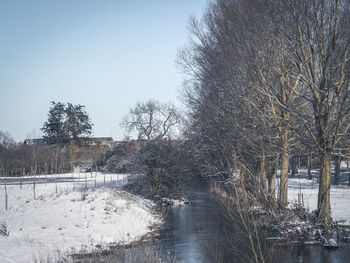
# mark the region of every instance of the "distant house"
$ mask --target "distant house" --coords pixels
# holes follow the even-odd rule
[[[46,143],[44,139],[40,138],[41,139],[26,139],[24,140],[24,144],[29,145],[42,146],[46,145]]]
[[[91,137],[93,138],[88,138],[87,140],[87,144],[90,145],[110,145],[114,143],[113,138],[111,137]]]
[[[109,149],[115,148],[114,147],[116,143],[113,139],[112,137],[93,137],[91,138],[85,138],[84,141],[84,145],[90,147],[94,148],[95,147],[101,147]]]

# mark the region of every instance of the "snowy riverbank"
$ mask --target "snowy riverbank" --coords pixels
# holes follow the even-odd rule
[[[0,235],[0,262],[31,262],[38,260],[56,259],[63,255],[91,250],[97,247],[107,247],[111,244],[126,244],[139,239],[148,233],[152,227],[161,221],[152,212],[153,203],[125,192],[120,189],[126,182],[126,175],[91,173],[73,173],[60,175],[40,176],[36,178],[35,193],[36,199],[34,199],[33,184],[33,178],[7,178],[6,183],[8,198],[8,210],[5,210],[5,196],[4,179],[0,178],[1,187],[0,198],[0,228],[7,226],[8,236]]]
[[[311,180],[306,179],[304,175],[303,177],[289,178],[288,187],[288,199],[291,205],[298,201],[298,194],[302,193],[304,207],[310,211],[310,212],[317,209],[318,187],[317,177]],[[346,185],[331,185],[330,193],[331,211],[332,216],[333,220],[343,225],[350,225],[350,211],[349,207],[350,197],[350,187]]]
[[[318,189],[319,185],[318,180],[319,174],[319,170],[312,170],[312,180],[308,179],[307,170],[305,169],[300,169],[298,174],[294,176],[296,177],[289,176],[288,189],[288,200],[292,206],[295,202],[303,201],[303,206],[311,212],[317,209]],[[348,184],[349,177],[349,173],[347,170],[347,163],[343,161],[341,162],[340,177],[340,185],[331,185],[330,189],[330,193],[331,213],[333,220],[342,225],[350,225],[350,209],[348,209],[348,202],[350,202],[350,187]],[[332,178],[334,175],[334,166],[332,166]],[[300,197],[298,200],[298,193]],[[277,171],[280,173],[280,170]]]

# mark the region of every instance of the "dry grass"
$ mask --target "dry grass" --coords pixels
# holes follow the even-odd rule
[[[165,253],[157,247],[152,243],[140,242],[135,242],[128,245],[116,245],[107,249],[98,248],[98,247],[91,251],[90,249],[82,249],[79,251],[71,251],[69,254],[63,255],[62,254],[55,258],[48,258],[44,260],[35,260],[35,262],[42,263],[94,263],[98,262],[109,263],[154,263],[158,262],[171,263],[176,263],[176,258],[167,253]]]
[[[270,233],[266,231],[263,222],[266,218],[260,213],[269,213],[273,206],[266,198],[267,195],[255,189],[253,194],[245,189],[240,183],[233,183],[228,186],[223,184],[212,184],[211,191],[215,193],[221,205],[220,210],[225,226],[225,246],[228,253],[234,258],[234,262],[261,263],[280,262],[288,262],[292,251],[292,247],[283,251],[283,259],[281,258],[282,254],[275,250],[273,243],[268,238]],[[265,201],[260,203],[260,199]]]

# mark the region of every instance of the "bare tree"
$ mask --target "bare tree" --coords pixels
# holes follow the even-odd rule
[[[138,132],[138,139],[144,139],[148,140],[155,139],[170,138],[174,136],[179,133],[179,126],[180,126],[182,117],[178,109],[170,102],[166,104],[160,102],[156,100],[150,100],[146,102],[138,102],[134,108],[130,109],[129,114],[125,115],[123,118],[121,125],[124,128],[130,133],[134,131]]]
[[[281,127],[281,134],[288,127],[287,123],[282,123],[281,113],[276,111],[275,118],[271,112],[271,102],[276,107],[277,103],[263,92],[264,84],[261,74],[269,74],[269,84],[276,83],[277,73],[267,72],[268,66],[273,62],[266,63],[267,53],[256,52],[257,47],[261,47],[266,40],[259,38],[259,32],[266,32],[265,25],[269,24],[262,19],[266,13],[266,8],[258,1],[217,1],[211,4],[201,21],[191,20],[191,31],[193,39],[188,47],[179,52],[179,61],[188,75],[184,92],[185,101],[189,107],[191,122],[189,136],[194,144],[196,156],[202,155],[200,163],[211,174],[232,175],[232,171],[238,161],[241,168],[246,170],[246,176],[260,177],[261,188],[266,191],[267,168],[266,163],[278,153],[284,153],[288,164],[288,150],[288,146],[282,147],[279,138],[278,131]],[[271,42],[266,42],[264,51],[271,50]],[[285,193],[285,204],[287,199]]]
[[[328,0],[312,0],[300,1],[281,1],[281,14],[279,22],[281,32],[291,48],[287,54],[290,61],[293,65],[290,73],[295,76],[300,76],[300,88],[298,92],[299,99],[308,106],[312,114],[305,114],[302,108],[294,107],[289,111],[299,119],[312,141],[320,160],[320,179],[318,199],[318,215],[323,218],[330,217],[330,189],[331,167],[331,155],[337,145],[346,137],[350,127],[350,96],[349,92],[350,70],[350,37],[350,18],[349,1],[343,0],[332,1]]]
[[[3,179],[5,194],[5,210],[8,210],[8,198],[7,185],[5,177]],[[1,171],[0,175],[4,176],[4,167],[1,159],[0,161],[1,167]]]
[[[8,132],[5,132],[0,130],[0,160],[2,164],[2,172],[3,176],[8,176],[10,172],[15,164],[17,159],[15,152],[17,146],[14,140]]]
[[[229,176],[235,158],[248,170],[247,174],[260,175],[261,188],[266,189],[266,164],[277,156],[281,156],[281,180],[279,197],[282,207],[287,205],[288,173],[290,159],[295,160],[305,155],[320,157],[320,181],[318,203],[318,215],[322,218],[330,217],[330,204],[329,195],[331,154],[348,151],[350,145],[345,142],[349,139],[350,103],[349,85],[350,79],[349,51],[350,45],[350,18],[349,1],[343,0],[332,1],[328,0],[268,1],[252,0],[246,1],[226,0],[218,0],[211,3],[201,22],[193,19],[190,24],[192,39],[189,45],[179,53],[179,61],[188,77],[185,82],[185,100],[190,110],[189,138],[192,140],[195,156],[200,156],[202,166],[217,167],[208,171],[212,173],[223,171]]]
[[[16,144],[14,140],[8,132],[5,132],[0,130],[0,147],[6,148],[8,149],[10,148],[14,148]]]

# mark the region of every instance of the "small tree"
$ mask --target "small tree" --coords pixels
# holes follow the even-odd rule
[[[8,174],[12,167],[13,170],[13,167],[17,158],[15,154],[16,146],[16,144],[14,140],[8,132],[5,132],[0,130],[0,161],[3,163],[1,164],[5,167],[2,167],[2,171],[4,175]]]
[[[14,140],[8,132],[5,132],[0,130],[0,148],[13,149],[16,145],[16,144]]]

